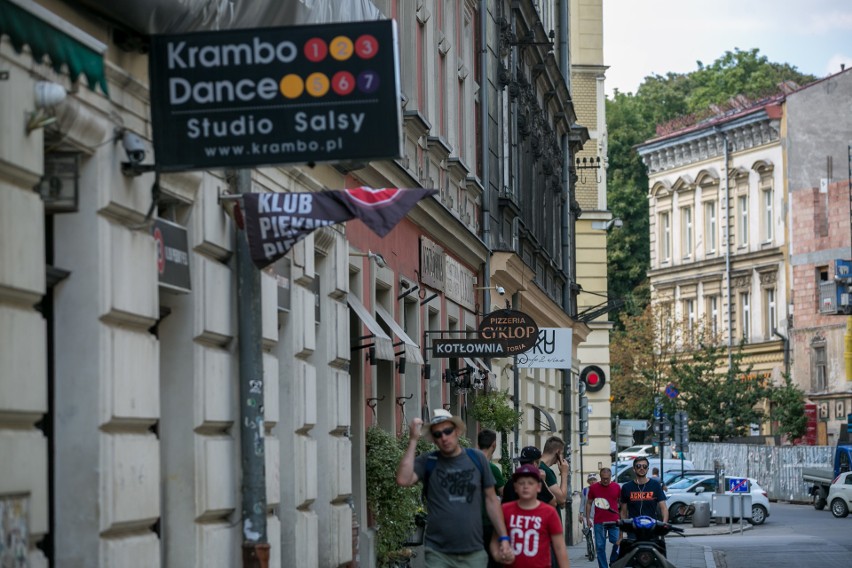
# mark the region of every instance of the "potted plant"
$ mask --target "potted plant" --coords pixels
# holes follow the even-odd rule
[[[375,524],[377,561],[379,566],[394,566],[404,557],[410,557],[414,554],[405,543],[415,544],[412,537],[417,527],[418,519],[425,524],[425,516],[420,497],[421,491],[420,486],[408,487],[400,487],[396,482],[396,471],[407,445],[407,436],[401,439],[377,426],[371,426],[366,433],[366,470],[367,506]],[[417,446],[420,451],[420,443],[426,448],[432,445],[422,440]]]
[[[470,415],[484,427],[492,429],[501,434],[501,467],[506,478],[510,477],[512,470],[511,457],[508,450],[508,435],[521,421],[522,417],[521,413],[515,411],[508,391],[491,390],[487,391],[480,391],[477,395],[470,410]]]

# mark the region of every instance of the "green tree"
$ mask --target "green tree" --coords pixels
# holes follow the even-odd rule
[[[765,418],[763,404],[771,395],[771,389],[767,378],[752,372],[752,367],[743,364],[743,345],[733,348],[729,356],[727,346],[705,333],[699,333],[694,344],[672,366],[672,380],[681,393],[676,400],[679,408],[688,412],[690,420],[690,439],[697,441],[723,441],[733,438],[748,436],[751,426],[762,422]]]
[[[748,435],[751,425],[760,423],[765,419],[763,405],[774,393],[765,377],[754,375],[750,366],[745,365],[742,345],[732,349],[730,354],[727,346],[703,324],[691,327],[673,318],[670,304],[647,305],[639,316],[622,315],[622,329],[614,332],[611,344],[612,388],[612,413],[624,418],[651,419],[657,398],[665,415],[671,416],[677,410],[688,411],[690,419],[690,438],[695,441],[725,440]],[[674,400],[662,394],[670,383],[680,392]]]
[[[676,355],[675,330],[666,305],[646,305],[636,317],[624,312],[621,316],[622,327],[613,333],[610,345],[610,362],[612,370],[612,414],[629,419],[649,419],[653,414],[655,399],[671,378],[670,362]]]
[[[803,86],[816,78],[800,72],[793,66],[771,62],[756,49],[726,52],[709,66],[697,61],[697,69],[688,73],[671,73],[646,77],[635,94],[616,92],[606,102],[608,141],[608,160],[607,171],[608,205],[614,216],[624,220],[624,228],[610,233],[608,240],[608,286],[611,296],[627,301],[623,312],[639,315],[649,300],[646,276],[650,261],[650,243],[647,194],[648,190],[647,170],[633,147],[657,136],[657,126],[687,116],[680,124],[687,124],[725,109],[724,105],[733,98],[742,95],[753,101],[777,92],[780,84],[789,80]]]
[[[770,399],[771,403],[770,418],[777,423],[777,432],[791,440],[804,436],[806,428],[806,418],[804,412],[804,393],[791,379],[789,372],[784,375],[784,384],[773,389]]]

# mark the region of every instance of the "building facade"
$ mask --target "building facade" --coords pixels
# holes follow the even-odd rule
[[[848,413],[852,413],[852,355],[849,345],[849,319],[837,293],[847,291],[843,275],[836,262],[852,260],[850,233],[850,163],[850,117],[841,110],[852,96],[852,72],[845,70],[787,94],[786,103],[787,172],[786,179],[789,189],[791,222],[790,241],[792,324],[790,330],[790,359],[791,375],[811,403],[816,405],[816,429],[812,441],[821,445],[833,445],[843,436]]]
[[[251,191],[304,192],[360,186],[437,188],[437,199],[424,200],[382,240],[357,221],[316,230],[260,277],[262,412],[254,450],[265,462],[265,516],[271,566],[373,566],[375,529],[367,512],[364,435],[372,424],[399,433],[408,421],[443,405],[463,417],[476,390],[444,379],[468,367],[484,388],[510,390],[525,418],[510,452],[558,433],[576,449],[576,420],[564,398],[576,395],[578,369],[520,371],[511,360],[433,359],[428,354],[433,332],[472,333],[483,314],[508,305],[531,315],[540,326],[573,329],[572,358],[592,329],[572,319],[570,285],[580,277],[581,259],[572,266],[571,156],[580,151],[587,136],[573,108],[567,80],[568,3],[407,0],[324,2],[236,3],[226,12],[198,3],[157,2],[119,8],[103,1],[1,0],[0,46],[0,159],[0,456],[0,494],[9,538],[34,566],[236,566],[253,531],[243,520],[239,329],[243,306],[236,271],[238,229],[224,207],[237,182],[224,170],[161,173],[127,166],[126,144],[145,153],[137,166],[154,163],[146,38],[153,33],[394,18],[399,25],[404,155],[396,160],[251,169]],[[164,258],[181,268],[173,280],[160,274]],[[549,47],[551,29],[561,38]]]
[[[640,145],[638,150],[648,168],[651,262],[649,277],[653,304],[666,306],[685,331],[703,324],[733,350],[743,343],[744,365],[752,365],[753,372],[779,383],[785,371],[785,348],[789,325],[788,217],[784,178],[784,150],[782,142],[782,96],[755,104],[737,102],[728,113],[686,128],[676,129]],[[754,434],[769,434],[756,424]]]
[[[577,317],[589,326],[590,332],[586,341],[578,347],[579,372],[591,367],[601,369],[604,380],[602,385],[593,385],[587,392],[590,410],[588,444],[582,447],[582,459],[577,468],[580,482],[584,481],[585,473],[610,465],[610,442],[613,438],[610,405],[609,341],[612,325],[608,317],[610,304],[607,287],[606,241],[609,230],[617,230],[607,205],[606,171],[607,141],[605,95],[605,67],[603,59],[603,33],[602,0],[575,0],[571,9],[571,90],[579,124],[588,128],[589,140],[574,157],[576,184],[575,198],[581,214],[576,223],[576,252],[578,293],[577,298]]]

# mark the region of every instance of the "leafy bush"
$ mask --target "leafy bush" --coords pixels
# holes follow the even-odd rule
[[[366,474],[367,506],[376,524],[377,538],[377,559],[380,566],[388,565],[393,559],[397,557],[405,542],[415,528],[415,518],[421,510],[420,496],[421,490],[420,485],[412,487],[400,487],[396,482],[396,472],[408,442],[407,436],[399,439],[392,434],[374,425],[366,431]],[[422,440],[418,444],[418,451],[422,446],[429,447],[429,443]]]

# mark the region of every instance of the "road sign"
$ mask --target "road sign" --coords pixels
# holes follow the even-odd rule
[[[728,491],[732,493],[750,493],[749,480],[746,478],[727,478],[728,484]]]

